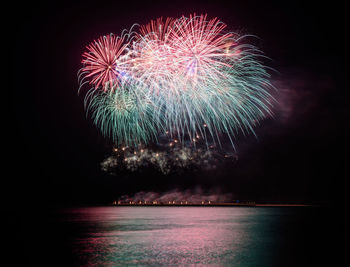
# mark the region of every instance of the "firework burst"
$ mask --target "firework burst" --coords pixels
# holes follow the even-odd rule
[[[107,86],[114,85],[114,83],[119,83],[122,73],[118,68],[117,60],[127,46],[123,43],[123,39],[112,34],[101,37],[96,41],[86,47],[88,51],[83,54],[83,58],[82,63],[86,66],[82,69],[85,78],[91,78],[90,83],[94,85],[97,88],[102,85],[102,87],[107,91]]]
[[[147,96],[142,97],[134,92],[130,86],[126,88],[123,86],[116,89],[111,89],[97,93],[91,93],[87,102],[88,106],[87,108],[90,112],[94,123],[101,129],[102,133],[105,137],[110,137],[117,145],[136,146],[141,143],[148,143],[153,140],[156,140],[157,126],[153,117],[153,110],[152,103],[145,97]]]
[[[207,19],[207,15],[194,16],[184,17],[177,19],[168,18],[164,20],[160,18],[140,27],[138,32],[129,34],[127,38],[111,35],[102,37],[87,47],[88,51],[83,54],[84,67],[80,72],[81,87],[88,79],[93,88],[86,97],[87,109],[91,112],[94,122],[102,131],[105,136],[110,137],[118,144],[136,145],[140,143],[146,144],[157,140],[157,136],[166,131],[172,139],[175,138],[184,144],[188,140],[193,143],[200,139],[209,142],[220,143],[221,134],[227,135],[234,146],[233,138],[238,132],[251,133],[256,123],[271,113],[271,96],[269,92],[272,87],[269,81],[270,76],[261,62],[262,54],[257,48],[247,42],[248,36],[243,36],[233,32],[226,32],[227,25],[217,19]],[[103,92],[96,93],[101,86]]]

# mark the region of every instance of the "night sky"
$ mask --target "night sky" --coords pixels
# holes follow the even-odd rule
[[[346,149],[349,117],[345,68],[345,60],[342,56],[347,50],[344,8],[333,1],[326,4],[316,1],[306,5],[302,2],[270,1],[179,1],[175,2],[157,1],[144,2],[126,1],[83,1],[75,3],[51,3],[44,4],[25,4],[12,7],[11,36],[5,38],[7,43],[15,40],[11,57],[12,73],[11,79],[12,109],[6,116],[10,116],[11,126],[2,126],[11,135],[10,141],[4,140],[10,147],[3,188],[10,203],[26,201],[33,203],[76,204],[106,204],[122,194],[132,194],[139,191],[165,191],[177,188],[183,190],[200,186],[205,190],[218,190],[230,192],[238,198],[266,202],[299,202],[331,204],[345,197],[345,184],[348,153]],[[278,90],[276,94],[275,117],[265,120],[256,129],[257,136],[241,137],[236,141],[239,158],[237,162],[223,165],[215,171],[188,171],[166,177],[151,169],[136,173],[121,173],[115,177],[100,171],[100,164],[111,152],[112,147],[110,141],[104,139],[85,112],[83,104],[83,95],[78,95],[77,72],[81,66],[81,57],[86,45],[98,37],[112,32],[117,34],[134,23],[145,24],[152,18],[187,15],[194,13],[208,13],[208,17],[217,17],[228,25],[228,30],[238,30],[256,35],[260,38],[255,44],[272,60],[265,61],[273,70],[271,79]]]

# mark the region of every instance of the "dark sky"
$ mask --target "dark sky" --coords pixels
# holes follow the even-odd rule
[[[88,1],[19,5],[12,8],[11,36],[6,37],[7,41],[15,40],[12,53],[12,127],[3,127],[10,132],[11,152],[4,187],[10,201],[17,203],[24,199],[34,202],[45,200],[50,203],[104,203],[121,194],[130,194],[143,190],[165,191],[174,188],[184,189],[200,186],[208,190],[215,188],[232,193],[240,198],[262,201],[299,201],[331,203],[346,193],[343,185],[347,175],[340,173],[346,167],[349,112],[345,91],[345,60],[341,57],[347,50],[344,7],[334,1],[324,4],[318,1],[306,3],[291,1],[232,1],[179,1],[175,2],[159,1],[141,2],[129,1]],[[237,140],[238,163],[225,165],[215,172],[189,172],[181,175],[163,176],[150,170],[135,174],[106,175],[100,169],[100,163],[111,151],[110,143],[104,139],[85,115],[82,96],[77,95],[78,88],[76,74],[81,65],[81,56],[87,44],[101,35],[112,33],[118,34],[135,23],[143,24],[158,17],[187,15],[193,13],[208,13],[209,17],[218,17],[227,24],[230,30],[239,30],[259,36],[258,45],[271,60],[266,63],[279,72],[272,72],[272,80],[279,90],[276,97],[279,102],[275,109],[275,118],[264,121],[256,130],[258,138],[250,137]]]

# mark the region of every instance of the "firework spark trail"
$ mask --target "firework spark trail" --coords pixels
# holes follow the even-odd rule
[[[79,75],[81,87],[88,79],[93,87],[86,96],[87,109],[92,115],[94,122],[102,131],[106,137],[111,137],[114,142],[120,145],[131,145],[146,144],[157,140],[157,136],[165,131],[169,131],[171,137],[180,140],[183,144],[187,140],[195,142],[199,138],[207,142],[211,141],[220,144],[220,134],[226,134],[234,147],[233,139],[238,132],[253,133],[256,123],[271,113],[271,96],[268,91],[273,88],[269,81],[270,77],[265,67],[260,61],[262,54],[257,48],[245,41],[248,37],[231,32],[225,32],[227,25],[215,18],[208,20],[206,15],[183,17],[176,19],[168,18],[164,20],[160,18],[140,27],[138,32],[123,33],[121,38],[111,35],[102,37],[87,47],[88,51],[83,54],[84,67]],[[104,92],[95,92],[102,87]]]

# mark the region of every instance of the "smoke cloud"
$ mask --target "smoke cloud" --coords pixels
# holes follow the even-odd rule
[[[229,193],[211,192],[205,192],[201,188],[197,188],[193,190],[187,189],[189,190],[182,191],[178,189],[171,190],[163,193],[151,192],[143,192],[145,191],[138,192],[131,196],[127,195],[123,195],[117,200],[122,203],[128,203],[132,202],[137,203],[151,203],[155,202],[160,203],[174,203],[172,204],[180,203],[197,204],[201,204],[202,202],[223,203],[233,202],[234,198],[233,194]]]

